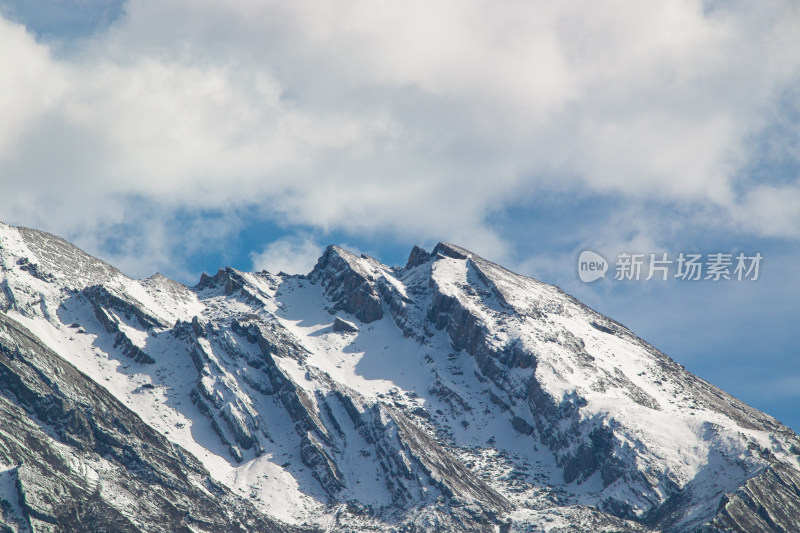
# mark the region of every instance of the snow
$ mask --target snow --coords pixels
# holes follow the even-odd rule
[[[512,273],[473,255],[464,260],[441,256],[412,269],[396,270],[337,248],[337,252],[353,268],[402,298],[402,316],[396,319],[385,301],[383,318],[367,325],[341,311],[336,314],[358,326],[357,333],[334,333],[332,307],[321,286],[305,278],[238,272],[254,299],[211,287],[200,290],[183,286],[159,275],[136,281],[89,257],[69,250],[71,264],[61,268],[55,258],[38,256],[63,249],[37,238],[42,250],[32,250],[17,229],[0,224],[0,274],[16,300],[7,313],[33,332],[56,353],[96,381],[155,429],[199,459],[214,478],[270,514],[288,523],[332,527],[343,508],[333,504],[300,456],[296,424],[277,395],[260,392],[253,382],[267,379],[254,362],[264,357],[259,348],[231,330],[233,319],[276,329],[301,347],[303,356],[272,355],[275,365],[308,399],[309,413],[329,442],[320,444],[334,459],[345,482],[340,501],[354,500],[381,510],[393,504],[373,443],[367,442],[333,392],[346,390],[360,411],[380,405],[382,421],[393,410],[401,412],[518,507],[510,516],[518,526],[547,523],[554,530],[584,512],[572,505],[596,506],[609,496],[628,501],[638,513],[668,496],[667,483],[689,488],[713,502],[767,464],[747,447],[754,443],[773,452],[777,459],[797,469],[788,438],[755,421],[748,428],[710,403],[698,402],[696,392],[702,383],[665,369],[665,363],[629,332],[610,333],[596,326],[606,320],[555,288]],[[539,415],[526,401],[531,378],[553,399],[582,398],[575,423],[612,431],[615,457],[642,474],[642,481],[604,485],[599,473],[565,484],[558,462],[579,442],[553,452],[537,437],[511,429],[514,416],[534,426]],[[486,348],[501,351],[515,341],[536,358],[533,368],[505,368],[495,382],[483,375],[474,356],[455,348],[446,330],[435,330],[425,316],[436,291],[457,301],[488,330]],[[149,329],[111,309],[104,310],[130,340],[157,361],[145,366],[124,356],[85,299],[19,268],[22,256],[62,280],[74,275],[75,264],[88,271],[70,282],[75,289],[97,284],[161,321],[166,327]],[[222,413],[256,438],[262,450],[241,450],[244,460],[238,464],[191,397],[196,389],[214,406],[215,418],[228,442],[236,443],[234,432],[221,418]],[[219,334],[185,340],[175,335],[175,322],[195,319],[213,326]],[[104,491],[118,491],[121,501],[131,497],[103,480],[102,467],[84,465],[87,475],[99,480]],[[714,510],[697,503],[687,520]],[[204,364],[199,377],[191,351],[195,350]],[[0,498],[4,490],[6,471],[0,473]]]
[[[17,480],[17,472],[16,467],[0,464],[0,505],[5,508],[0,515],[9,526],[16,533],[28,532],[29,530],[23,510],[19,500],[19,494],[16,486]]]

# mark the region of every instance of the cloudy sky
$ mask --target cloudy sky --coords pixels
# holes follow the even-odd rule
[[[0,221],[54,231],[139,278],[159,271],[188,284],[226,264],[248,270],[308,272],[326,244],[335,243],[402,265],[412,245],[453,241],[519,272],[558,285],[626,325],[696,373],[800,430],[800,126],[800,4],[793,0],[639,2],[631,0],[585,2],[446,0],[431,2],[256,0],[0,0]],[[613,259],[620,252],[761,253],[764,257],[758,281],[578,281],[577,254],[587,246]]]

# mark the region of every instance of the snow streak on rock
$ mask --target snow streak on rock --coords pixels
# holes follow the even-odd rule
[[[800,498],[800,440],[792,431],[693,375],[616,322],[597,313],[555,287],[513,273],[454,245],[441,243],[430,253],[415,246],[405,267],[391,267],[332,245],[307,277],[242,272],[226,267],[189,288],[159,275],[136,281],[52,235],[0,224],[0,412],[7,424],[0,433],[0,517],[11,531],[48,530],[68,519],[75,530],[89,530],[89,523],[120,531],[273,531],[291,529],[378,531],[655,531],[794,531]]]

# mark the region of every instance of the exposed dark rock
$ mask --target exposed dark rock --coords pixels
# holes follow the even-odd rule
[[[192,330],[197,337],[207,337],[207,332],[205,327],[199,320],[197,316],[194,316],[191,323]]]
[[[22,227],[18,228],[20,235],[31,250],[35,250],[38,261],[37,271],[46,277],[52,276],[56,280],[67,288],[80,290],[88,286],[100,284],[122,275],[117,269],[105,262],[89,255],[60,237],[38,230]]]
[[[345,486],[337,467],[321,443],[310,431],[301,436],[301,456],[303,463],[311,469],[314,476],[329,494],[334,495],[341,490]]]
[[[427,262],[431,259],[432,256],[422,248],[418,246],[414,246],[410,254],[405,268],[409,269],[418,266]]]
[[[324,287],[326,296],[334,303],[334,309],[345,311],[352,314],[366,324],[382,318],[383,312],[381,305],[381,301],[375,286],[375,280],[371,274],[360,267],[354,255],[334,246],[329,246],[314,268],[309,277],[312,282],[318,282]]]
[[[160,320],[144,312],[136,303],[128,301],[110,292],[104,286],[91,286],[81,291],[78,295],[90,303],[95,316],[108,333],[114,335],[114,347],[119,349],[126,356],[141,364],[152,364],[156,361],[139,346],[135,345],[131,339],[122,330],[118,319],[110,313],[114,312],[130,320],[135,319],[144,329],[162,328],[167,327]]]
[[[30,262],[28,258],[21,258],[16,262],[20,267],[20,269],[27,272],[36,278],[49,283],[52,283],[56,281],[55,276],[48,272],[42,272],[38,264]]]
[[[711,522],[703,531],[730,531],[743,533],[756,531],[791,532],[800,530],[800,473],[781,465],[773,465],[758,475],[750,479],[734,493],[725,495],[720,502],[718,513]]]
[[[452,457],[427,434],[419,428],[403,415],[394,411],[391,416],[398,425],[404,443],[428,472],[430,477],[439,487],[443,492],[464,501],[474,501],[482,506],[482,512],[491,511],[497,512],[509,509],[509,502],[485,483],[472,474],[463,464]],[[484,516],[484,521],[490,517]]]
[[[100,305],[98,305],[93,302],[92,306],[97,319],[107,332],[114,335],[114,340],[113,344],[114,348],[118,348],[122,354],[141,364],[151,364],[156,363],[154,359],[132,341],[121,329],[118,321],[114,318]]]
[[[594,320],[590,322],[591,326],[600,331],[612,335],[616,335],[616,328],[613,328]]]
[[[199,282],[196,287],[198,289],[219,288],[223,289],[224,294],[231,295],[241,290],[245,287],[246,283],[242,276],[234,269],[230,267],[226,267],[219,270],[213,277],[203,273]]]
[[[345,320],[339,317],[336,317],[333,324],[333,331],[343,333],[355,333],[359,331],[359,328],[353,323]]]
[[[134,367],[133,373],[150,372],[152,380],[134,379],[131,398],[150,401],[179,383],[163,406],[189,416],[199,444],[248,470],[257,456],[276,457],[303,493],[325,504],[324,528],[336,531],[405,531],[513,532],[530,531],[795,531],[800,499],[799,440],[789,429],[694,376],[617,323],[589,309],[556,288],[517,275],[462,248],[440,242],[430,254],[415,246],[405,268],[393,268],[330,246],[308,277],[244,273],[225,267],[190,290],[159,275],[135,282],[63,242],[29,231],[30,259],[11,254],[13,276],[1,279],[0,309],[16,309],[28,320],[48,321],[66,341],[82,341],[87,328],[97,339],[91,348],[153,364],[145,348],[162,359],[156,366]],[[287,530],[212,479],[197,459],[151,428],[98,385],[51,352],[29,332],[0,313],[0,466],[0,493],[0,530],[28,521],[34,530],[117,531],[264,531]],[[691,438],[709,446],[708,463],[695,475],[663,455],[658,432],[648,432],[647,415],[669,418],[674,402],[690,421]],[[360,333],[342,340],[317,324],[318,316],[301,309],[320,295],[309,283],[321,286],[337,333]],[[395,383],[360,394],[331,365],[348,364],[365,380],[391,380]],[[382,357],[403,357],[416,368],[393,376],[381,375]],[[160,303],[175,302],[174,309],[147,310],[142,288]],[[405,337],[377,338],[393,321]],[[355,501],[365,488],[376,493],[374,501]],[[633,366],[618,345],[622,343],[639,358]],[[388,309],[392,320],[365,327]],[[169,332],[161,315],[180,318]],[[251,498],[285,497],[260,493],[253,484]],[[102,327],[83,319],[90,308]],[[628,409],[646,420],[631,422]]]
[[[433,257],[440,254],[446,257],[457,259],[466,259],[472,254],[467,250],[454,245],[442,242],[439,242],[434,248],[432,252]]]
[[[153,430],[108,393],[44,346],[29,331],[0,313],[0,463],[22,465],[17,469],[20,504],[35,530],[50,530],[54,526],[63,531],[187,531],[197,529],[238,532],[251,531],[275,532],[289,530],[258,513],[250,504],[220,488],[217,498],[197,488],[194,480],[206,479],[208,474],[198,461]],[[85,467],[99,462],[107,463],[109,488],[122,487],[135,498],[125,505],[136,505],[136,524],[118,506],[119,500],[105,498],[96,478],[87,477]],[[71,457],[64,457],[64,446],[71,450]]]
[[[158,319],[142,310],[142,306],[136,302],[132,302],[124,299],[112,293],[103,286],[92,286],[81,291],[81,295],[89,301],[95,309],[99,309],[112,310],[119,313],[129,319],[136,318],[139,324],[145,329],[162,328],[168,327]]]

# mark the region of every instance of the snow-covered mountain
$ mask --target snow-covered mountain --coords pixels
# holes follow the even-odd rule
[[[800,439],[787,427],[698,378],[611,319],[595,312],[557,288],[513,273],[456,246],[440,243],[430,254],[415,246],[405,267],[390,267],[331,245],[308,276],[241,272],[227,267],[188,288],[159,274],[136,281],[51,234],[0,224],[0,519],[9,531],[800,531]]]

